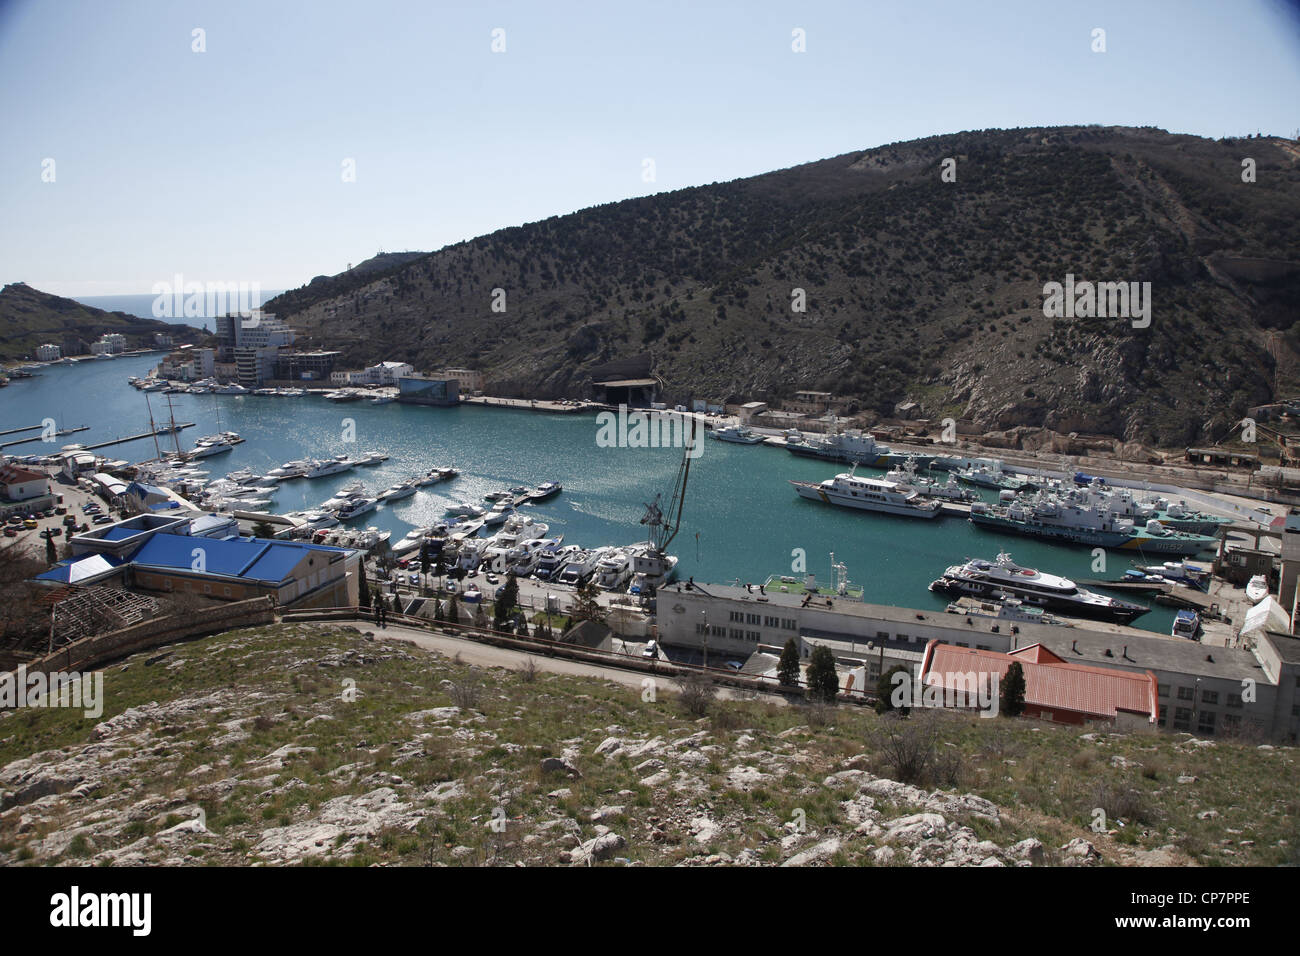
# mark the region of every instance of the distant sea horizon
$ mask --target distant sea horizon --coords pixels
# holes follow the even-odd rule
[[[158,318],[153,313],[153,304],[158,296],[151,294],[126,294],[91,296],[71,296],[75,301],[88,306],[111,312],[121,312],[143,318]],[[161,317],[159,321],[186,324],[214,332],[214,316],[210,315],[192,316]],[[262,305],[285,290],[262,290],[257,305]]]

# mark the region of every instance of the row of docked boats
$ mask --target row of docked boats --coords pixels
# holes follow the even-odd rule
[[[1018,495],[1010,488],[999,489],[1003,500],[995,504],[983,501],[962,485],[961,476],[950,473],[944,484],[918,474],[916,458],[909,458],[882,478],[857,475],[856,467],[820,482],[790,481],[798,496],[836,506],[932,520],[945,512],[944,501],[969,504],[969,521],[980,528],[1081,545],[1175,555],[1192,555],[1216,548],[1220,532],[1232,519],[1195,511],[1183,501],[1173,502],[1161,497],[1142,502],[1127,489],[1112,489],[1094,481],[1086,486],[1041,488],[1030,495]]]

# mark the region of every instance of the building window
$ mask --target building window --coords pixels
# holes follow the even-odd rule
[[[731,611],[729,614],[729,620],[733,622],[737,622],[742,621],[744,616],[742,612],[735,611]]]
[[[782,619],[782,628],[788,630],[797,630],[798,628],[797,621],[793,619]]]
[[[1190,687],[1180,687],[1178,689],[1177,696],[1179,700],[1194,700],[1194,689]]]
[[[1159,705],[1158,725],[1162,727],[1166,726],[1167,712],[1167,705]]]
[[[1203,690],[1201,698],[1202,702],[1208,704],[1218,704],[1218,691]]]
[[[746,638],[752,642],[757,643],[761,640],[761,636],[759,632],[755,631],[746,631]]]
[[[876,639],[880,641],[887,641],[889,638],[889,633],[885,631],[877,631]]]
[[[745,623],[755,625],[760,624],[761,616],[757,614],[747,614]]]
[[[1229,693],[1226,700],[1226,707],[1240,709],[1243,705],[1242,695],[1235,693]]]
[[[1174,722],[1174,728],[1177,730],[1190,730],[1190,726],[1191,712],[1190,708],[1179,707],[1175,709]]]
[[[1198,716],[1198,730],[1200,733],[1213,734],[1215,730],[1215,713],[1212,711],[1201,711]]]
[[[1240,715],[1230,714],[1225,714],[1222,722],[1225,731],[1234,730],[1240,727],[1241,721]]]
[[[1158,684],[1158,697],[1167,697],[1168,695],[1169,688],[1168,684]]]
[[[232,595],[231,588],[227,585],[224,589],[224,595],[228,597]]]

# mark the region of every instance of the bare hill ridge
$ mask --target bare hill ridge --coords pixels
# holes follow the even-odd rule
[[[893,144],[753,177],[613,203],[500,231],[427,254],[341,275],[284,294],[267,305],[312,339],[345,349],[347,361],[404,360],[422,367],[459,364],[483,369],[493,393],[537,397],[578,394],[599,365],[648,351],[669,399],[778,399],[799,388],[819,387],[853,397],[859,410],[887,415],[899,401],[918,401],[927,417],[968,417],[988,428],[1030,426],[1103,433],[1171,448],[1217,434],[1250,407],[1289,387],[1300,337],[1300,172],[1295,143],[1258,138],[1213,141],[1149,128],[1068,127],[967,132]],[[1138,329],[1122,318],[1043,316],[1044,284],[1076,281],[1150,283],[1150,326]],[[956,182],[941,178],[945,158],[955,159]],[[493,312],[494,289],[504,289],[506,312]],[[806,311],[791,310],[796,288],[805,290]],[[1253,160],[1255,182],[1242,181],[1245,159]]]

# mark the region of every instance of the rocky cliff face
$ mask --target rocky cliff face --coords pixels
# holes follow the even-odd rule
[[[670,400],[780,399],[798,388],[823,388],[848,396],[867,414],[888,414],[898,402],[915,401],[928,417],[968,418],[988,429],[1028,426],[1099,433],[1171,448],[1206,436],[1292,383],[1300,333],[1300,175],[1294,143],[1261,139],[1210,141],[1149,128],[1054,128],[964,133],[890,145],[755,177],[620,202],[499,232],[405,261],[296,289],[268,305],[321,344],[343,348],[351,362],[396,358],[422,366],[463,365],[484,369],[493,392],[538,397],[574,395],[590,382],[592,367],[647,351]],[[1044,315],[1044,286],[1077,283],[1123,283],[1150,306],[1137,320],[1110,315]],[[1255,182],[1242,182],[1243,158],[1255,161]]]

